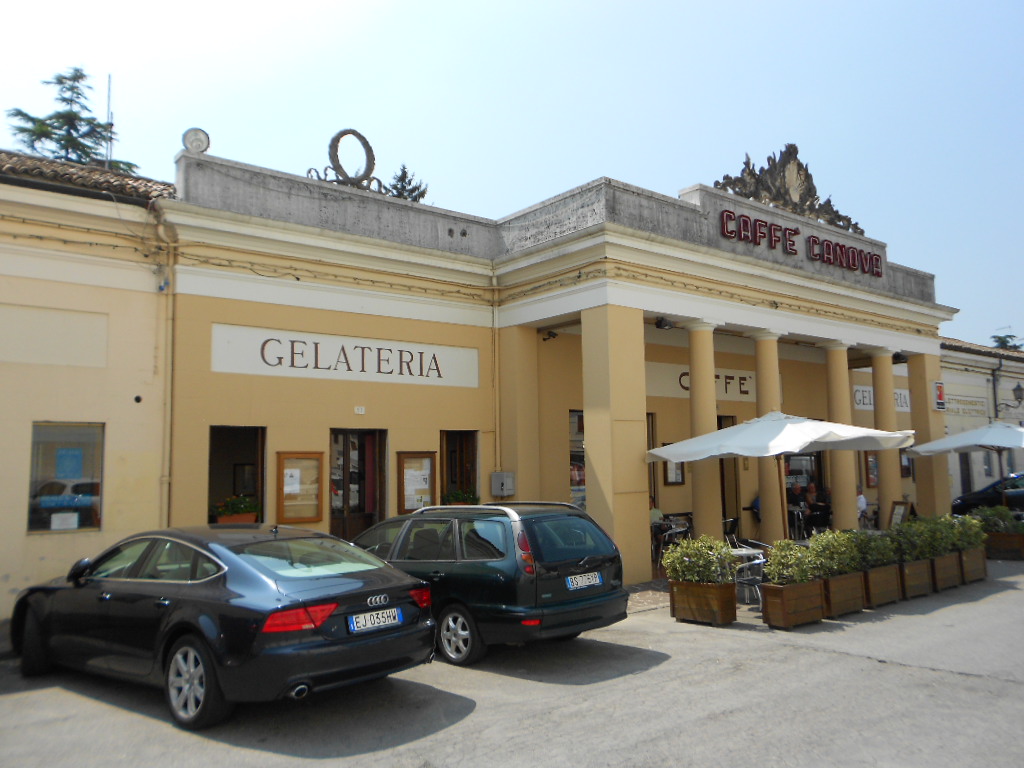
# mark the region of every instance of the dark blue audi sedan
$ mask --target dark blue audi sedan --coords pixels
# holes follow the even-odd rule
[[[44,674],[55,664],[163,687],[172,718],[182,728],[198,731],[228,717],[235,703],[303,697],[310,693],[383,676],[432,660],[435,630],[429,586],[354,546],[327,534],[285,526],[254,525],[216,525],[145,532],[126,538],[95,558],[77,561],[65,578],[24,590],[17,598],[11,622],[11,639],[24,675]]]

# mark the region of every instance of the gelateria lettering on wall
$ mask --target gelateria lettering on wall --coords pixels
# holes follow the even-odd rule
[[[645,368],[647,397],[667,397],[688,398],[690,394],[690,367],[685,365],[645,362]],[[716,383],[716,396],[718,400],[750,402],[756,402],[755,378],[753,371],[726,369],[716,369],[715,377]]]
[[[855,410],[874,410],[874,392],[872,386],[855,385],[853,388],[853,405]],[[894,392],[895,411],[909,413],[911,409],[910,391],[906,389],[896,389]]]
[[[413,343],[403,341],[342,336],[214,323],[212,329],[211,370],[215,372],[329,380],[477,388],[479,384],[479,356],[478,349]]]
[[[799,255],[797,238],[800,234],[800,228],[787,227],[726,209],[720,214],[720,232],[722,237],[739,242],[745,242],[757,247],[765,247],[771,250],[779,250],[788,255]],[[883,260],[880,254],[835,241],[812,235],[805,238],[805,252],[806,258],[853,272],[860,272],[880,279],[883,274]]]

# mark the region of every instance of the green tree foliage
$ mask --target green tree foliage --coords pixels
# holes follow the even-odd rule
[[[1012,334],[1007,334],[1005,335],[995,335],[991,336],[994,343],[994,347],[998,349],[1016,350],[1018,351],[1022,349],[1022,343],[1015,343],[1016,336]]]
[[[394,175],[392,182],[387,188],[387,194],[396,198],[405,199],[415,202],[419,202],[427,195],[428,185],[416,181],[415,175],[409,172],[406,165],[402,164],[399,172]]]
[[[8,110],[7,115],[12,121],[12,129],[20,142],[32,153],[53,159],[82,164],[89,164],[96,160],[102,160],[108,169],[133,174],[138,166],[129,162],[117,160],[105,161],[106,148],[115,138],[113,125],[91,116],[86,90],[93,89],[87,84],[88,76],[81,68],[74,67],[42,84],[55,86],[58,92],[56,98],[60,108],[47,116],[37,117],[17,108]]]

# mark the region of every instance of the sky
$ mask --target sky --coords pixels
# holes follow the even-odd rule
[[[1024,335],[1019,273],[1023,265],[1017,152],[1024,137],[1024,3],[1018,1],[862,0],[856,3],[658,0],[519,0],[515,3],[393,0],[269,3],[143,4],[113,0],[97,5],[48,0],[43,11],[23,2],[5,9],[0,62],[0,148],[20,150],[5,112],[14,107],[39,116],[55,110],[55,88],[41,83],[77,65],[90,75],[92,112],[104,119],[109,102],[118,138],[113,157],[138,164],[140,175],[172,183],[183,132],[197,126],[209,133],[211,155],[298,175],[328,166],[328,142],[339,129],[355,128],[369,140],[376,156],[375,175],[388,183],[403,162],[430,189],[423,203],[491,219],[501,218],[603,176],[665,194],[739,174],[747,154],[758,168],[792,142],[813,176],[819,195],[886,244],[889,261],[934,274],[937,303],[961,310],[939,329],[943,336],[991,346],[993,335]],[[360,164],[347,149],[341,159],[347,170]]]

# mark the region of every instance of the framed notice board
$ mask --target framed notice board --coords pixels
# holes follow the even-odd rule
[[[314,522],[322,520],[323,476],[323,452],[277,452],[278,471],[277,484],[277,520],[281,522]]]

